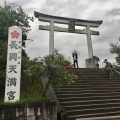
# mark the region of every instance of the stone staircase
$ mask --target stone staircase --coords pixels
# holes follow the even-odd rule
[[[103,69],[87,68],[76,68],[71,69],[68,69],[68,72],[76,74],[78,77],[75,81],[75,82],[69,85],[68,85],[66,81],[62,81],[63,86],[59,89],[61,90],[55,90],[56,93],[59,101],[63,109],[67,112],[68,120],[83,120],[89,118],[89,120],[93,120],[93,118],[96,118],[95,120],[99,120],[97,118],[103,118],[102,120],[107,120],[109,119],[104,119],[104,117],[108,116],[110,119],[110,116],[116,116],[120,115],[120,81],[120,76],[118,73],[114,72],[112,78],[109,80],[105,78],[106,76],[105,71],[101,70]],[[115,120],[117,120],[119,119],[120,120],[120,116],[118,119],[116,118]]]

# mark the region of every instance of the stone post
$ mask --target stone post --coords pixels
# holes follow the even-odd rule
[[[51,20],[50,25],[50,33],[49,46],[49,55],[54,54],[54,22],[55,21]]]
[[[86,27],[87,33],[87,37],[88,51],[89,59],[86,59],[86,68],[94,68],[95,66],[94,60],[92,56],[93,56],[92,42],[91,39],[90,26],[88,24]]]
[[[20,98],[20,89],[21,73],[21,61],[22,53],[21,55],[22,47],[22,29],[16,26],[13,26],[9,28],[8,40],[8,44],[7,59],[6,76],[5,93],[5,97],[4,101],[7,102],[14,102],[19,100]]]

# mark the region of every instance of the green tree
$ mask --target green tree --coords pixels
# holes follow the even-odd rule
[[[1,90],[0,94],[0,98],[3,98],[5,86],[6,70],[6,66],[7,56],[7,40],[6,42],[2,41],[0,41],[0,86]]]
[[[72,83],[77,77],[76,75],[68,73],[68,72],[65,68],[65,66],[70,65],[70,61],[66,59],[65,58],[65,57],[57,52],[56,53],[55,55],[50,55],[43,58],[43,60],[42,60],[45,66],[45,76],[49,77],[48,78],[48,80],[45,86],[44,91],[42,95],[44,97],[47,91],[49,86],[52,86],[54,88],[60,88],[58,87],[62,86],[61,81],[63,80],[68,82],[68,84]]]
[[[117,54],[117,57],[115,58],[118,65],[120,65],[120,46],[119,41],[120,43],[120,36],[119,39],[117,43],[112,43],[111,41],[110,46],[110,52],[114,54]]]
[[[23,63],[25,64],[22,64],[22,68],[21,83],[21,97],[26,98],[30,97],[43,96],[41,95],[43,91],[43,87],[42,83],[41,76],[43,76],[45,72],[44,68],[42,64],[38,64],[37,61],[38,59],[36,58],[32,60],[27,59],[29,58],[23,57],[22,62]]]
[[[23,70],[21,85],[22,89],[21,93],[23,97],[38,96],[42,96],[44,98],[49,86],[52,86],[54,88],[58,88],[62,86],[61,81],[64,80],[68,82],[68,84],[72,83],[77,76],[76,76],[73,74],[68,73],[66,69],[65,68],[66,65],[70,65],[70,61],[66,59],[65,58],[64,56],[58,53],[56,54],[58,55],[49,55],[42,58],[39,58],[39,62],[37,62],[38,60],[38,58],[34,59],[35,60],[30,60],[29,63],[26,60],[27,64],[24,64],[26,66],[22,66],[25,68],[22,68]],[[49,80],[45,82],[47,83],[45,84],[42,82],[46,79],[48,79]],[[25,60],[24,62],[25,63]]]
[[[27,32],[31,30],[31,26],[29,24],[30,21],[34,22],[33,21],[33,17],[29,17],[23,10],[21,7],[22,6],[17,6],[15,10],[14,8],[15,4],[10,3],[6,3],[6,1],[4,6],[0,6],[0,40],[7,40],[8,38],[8,28],[12,26],[17,26],[21,28],[22,28],[23,32],[23,38],[25,38],[27,33]]]

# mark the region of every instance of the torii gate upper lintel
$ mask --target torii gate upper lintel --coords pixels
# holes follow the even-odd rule
[[[53,54],[54,52],[54,31],[61,32],[75,33],[80,34],[85,34],[87,35],[87,39],[88,49],[89,59],[91,59],[93,55],[92,43],[91,39],[91,35],[99,35],[99,32],[97,31],[90,30],[90,27],[94,27],[96,28],[100,26],[101,25],[103,21],[101,20],[97,21],[87,20],[77,19],[64,17],[54,16],[46,14],[40,13],[35,11],[34,14],[36,18],[38,18],[39,21],[48,22],[51,24],[46,26],[40,25],[39,26],[39,30],[45,30],[50,31],[49,47],[49,54]],[[68,26],[68,28],[65,28],[54,26],[54,23],[65,24],[69,25]],[[83,30],[77,29],[75,29],[75,26],[83,26],[87,29],[81,29]]]

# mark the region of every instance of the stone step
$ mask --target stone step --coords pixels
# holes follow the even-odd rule
[[[81,80],[74,82],[73,83],[61,82],[61,87],[60,88],[65,86],[63,85],[68,86],[75,86],[76,85],[81,86],[79,85],[83,86],[81,85],[85,86],[85,84],[87,88],[87,84],[89,87],[90,85],[93,86],[107,86],[112,85],[110,86],[115,85],[117,85],[115,86],[120,85],[120,81],[108,81],[110,80],[104,81],[99,81],[101,82],[97,81],[79,81]]]
[[[119,86],[120,85],[120,81],[112,81],[106,80],[108,81],[88,81],[90,82],[86,81],[79,81],[71,83],[65,83],[67,82],[61,83],[63,85],[60,87],[64,87],[64,85],[67,86],[72,86],[70,87],[75,86],[79,86],[77,87],[82,86],[80,87],[85,86],[86,86],[86,88],[90,86],[92,87],[93,86],[110,86],[108,85],[113,86],[111,85],[115,86]]]
[[[113,99],[115,98],[111,99],[109,99],[105,98],[107,99],[97,100],[92,99],[94,100],[86,100],[82,101],[84,100],[74,101],[69,101],[65,102],[64,100],[64,102],[60,102],[63,107],[66,106],[70,106],[79,105],[83,105],[96,104],[100,104],[113,103],[120,102],[120,99]]]
[[[68,113],[68,120],[75,120],[79,118],[80,119],[81,118],[81,120],[82,120],[82,118],[88,118],[97,117],[110,116],[115,116],[120,115],[120,111],[114,111],[110,112],[107,112],[94,114],[88,114],[90,113],[81,115],[79,114],[73,115],[69,115]],[[113,119],[111,120],[115,120],[117,119]],[[105,120],[107,119],[102,119]],[[97,119],[96,118],[96,120],[97,120]]]
[[[79,97],[73,97],[59,98],[60,103],[61,102],[65,102],[74,101],[81,101],[79,100],[84,101],[93,100],[97,100],[110,99],[120,99],[120,95],[113,95],[111,96],[93,96]]]
[[[79,80],[85,80],[89,81],[93,80],[92,81],[97,80],[101,81],[99,80],[108,80],[106,77],[106,75],[102,76],[98,76],[96,77],[90,76],[84,76],[86,77],[81,76],[77,76]],[[110,81],[111,80],[119,80],[120,78],[120,76],[116,77],[111,77]],[[88,78],[89,78],[89,79],[88,80]]]
[[[104,92],[106,90],[113,90],[120,89],[120,85],[112,85],[114,86],[110,85],[112,86],[108,85],[110,86],[90,86],[86,88],[82,86],[81,88],[81,86],[77,86],[76,88],[76,86],[72,86],[72,90],[70,86],[70,88],[68,87],[64,87],[63,85],[63,87],[59,89],[55,89],[56,92],[63,91],[67,91],[65,92],[69,91],[73,90],[71,91],[76,91],[89,90],[103,90],[104,88]]]
[[[62,107],[67,112],[68,116],[68,120],[75,120],[78,118],[87,118],[98,117],[111,116],[109,115],[115,116],[120,114],[120,77],[117,73],[113,72],[113,75],[109,81],[106,77],[106,72],[101,69],[90,69],[92,68],[86,69],[87,68],[83,69],[79,68],[77,69],[68,69],[68,72],[76,74],[78,77],[79,78],[75,79],[73,83],[69,84],[65,81],[63,80],[61,81],[62,85],[60,89],[55,89],[55,91]]]
[[[82,71],[87,72],[85,71],[94,72],[98,71],[96,72],[101,71],[99,72],[104,71],[106,70],[102,68],[96,69],[98,68],[70,68],[72,69],[67,69],[67,71],[72,72],[76,72],[80,71],[84,72]],[[120,71],[119,69],[115,69],[118,71]]]
[[[69,110],[71,111],[66,111],[68,115],[72,116],[73,115],[78,115],[91,114],[96,114],[103,113],[107,113],[115,111],[120,111],[120,106],[116,107],[112,107],[104,108],[92,108],[81,110],[71,110],[73,111]]]
[[[98,117],[85,118],[81,118],[83,119],[80,118],[80,119],[79,118],[75,120],[78,120],[120,120],[120,115],[115,115],[117,116],[110,116]]]
[[[55,92],[59,95],[60,94],[65,94],[63,93],[68,94],[87,94],[85,93],[91,94],[91,93],[95,94],[99,94],[103,93],[101,94],[106,93],[107,94],[113,92],[120,92],[120,87],[119,89],[115,89],[105,90],[104,89],[98,90],[93,90],[87,89],[89,90],[81,90],[75,91],[71,90],[67,91],[60,90],[62,91],[57,91]]]
[[[92,74],[96,74],[94,73],[101,74],[106,74],[106,69],[105,71],[101,70],[91,71],[92,70],[85,71],[87,70],[83,70],[79,71],[81,70],[76,71],[72,71],[66,70],[70,73],[81,74],[90,74],[88,73]],[[114,71],[113,71],[110,73],[117,75],[118,75],[120,74]]]
[[[117,103],[112,103],[98,104],[94,104],[80,105],[66,106],[63,107],[66,111],[79,110],[91,109],[96,108],[105,108],[114,107],[118,107],[119,106],[120,108],[120,102],[115,102]]]
[[[98,83],[104,82],[110,84],[108,83],[113,83],[118,82],[120,85],[120,77],[118,78],[113,78],[109,79],[105,78],[101,78],[97,79],[98,78],[93,78],[91,79],[90,77],[88,81],[88,78],[83,78],[85,79],[81,78],[80,78],[73,80],[73,83],[79,83],[77,82],[83,83],[81,82],[85,83],[89,82],[87,83],[95,83],[93,84]],[[62,80],[61,83],[69,83],[66,81]]]
[[[76,81],[72,82],[74,83],[61,82],[62,85],[69,85],[67,86],[73,85],[77,85],[75,84],[79,85],[77,84],[82,85],[104,85],[102,86],[107,85],[114,84],[112,85],[116,84],[120,85],[120,81],[116,80],[112,81],[114,80],[99,80],[101,81],[98,80],[92,81],[78,80]]]
[[[88,97],[93,96],[107,96],[120,95],[120,92],[111,92],[107,93],[84,93],[78,94],[76,93],[72,94],[60,93],[62,94],[57,94],[58,98],[62,98],[73,97],[83,97],[90,96]]]

